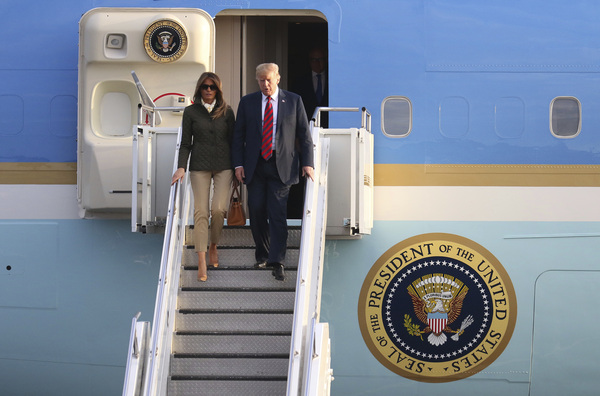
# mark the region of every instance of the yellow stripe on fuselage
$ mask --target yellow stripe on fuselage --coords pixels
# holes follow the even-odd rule
[[[496,164],[487,165],[475,164],[374,164],[374,186],[511,186],[568,187],[600,187],[600,165],[518,165]],[[60,163],[36,162],[26,163],[0,163],[0,184],[77,184],[77,167],[75,162]]]
[[[42,162],[13,163],[0,163],[0,184],[77,184],[77,164],[73,162],[60,163]]]
[[[600,187],[600,165],[548,165],[472,164],[374,164],[374,179],[375,186],[518,186],[541,187]]]

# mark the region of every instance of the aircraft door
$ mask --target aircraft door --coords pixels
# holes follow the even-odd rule
[[[190,102],[196,82],[202,72],[214,70],[214,24],[210,15],[200,9],[146,8],[96,8],[84,14],[80,21],[79,65],[78,82],[79,89],[78,128],[78,199],[82,218],[105,212],[130,214],[132,204],[132,132],[134,124],[151,124],[151,117],[144,113],[138,122],[138,104],[143,102],[132,75],[133,70],[155,105],[161,107],[187,106]],[[181,125],[182,111],[174,112],[161,112],[156,121],[157,127],[175,129]],[[175,142],[172,147],[165,150],[175,152]]]

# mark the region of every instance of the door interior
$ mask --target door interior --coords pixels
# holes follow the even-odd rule
[[[277,63],[280,67],[281,81],[278,87],[288,91],[295,81],[303,75],[310,73],[309,52],[315,48],[321,48],[327,58],[328,31],[327,22],[323,14],[317,11],[304,10],[226,10],[215,16],[216,37],[215,58],[215,71],[222,80],[225,99],[236,113],[240,97],[258,90],[258,85],[255,78],[255,69],[258,64],[269,62]],[[302,219],[304,187],[302,182],[292,187],[288,203],[288,219]]]
[[[259,63],[272,62],[279,64],[281,77],[280,89],[289,89],[291,82],[302,74],[310,71],[308,54],[311,48],[320,47],[327,53],[327,22],[320,12],[303,10],[299,11],[265,10],[249,12],[245,10],[227,10],[218,14],[214,19],[216,28],[215,70],[223,82],[226,98],[235,111],[241,96],[259,90],[255,78],[255,68]]]

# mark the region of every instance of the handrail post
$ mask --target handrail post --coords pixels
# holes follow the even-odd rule
[[[317,107],[314,112],[312,120],[314,120],[314,126],[320,128],[321,112],[357,112],[361,110],[359,108],[345,107]],[[362,112],[366,111],[364,107]],[[369,115],[369,121],[370,119],[370,113]]]
[[[369,132],[371,131],[371,115],[369,111],[364,107],[362,108],[361,123],[361,128],[366,129],[368,133]]]
[[[147,348],[149,333],[149,322],[138,322],[141,312],[139,312],[133,317],[130,335],[130,339],[127,357],[127,362],[123,390],[123,396],[139,395],[142,390],[143,378],[143,374],[147,359]]]

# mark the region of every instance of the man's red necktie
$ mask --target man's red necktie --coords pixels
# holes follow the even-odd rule
[[[263,124],[263,130],[261,150],[261,154],[264,159],[267,160],[272,156],[273,148],[273,111],[273,107],[271,103],[271,97],[269,96],[266,103]]]

